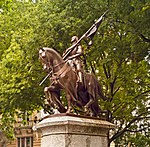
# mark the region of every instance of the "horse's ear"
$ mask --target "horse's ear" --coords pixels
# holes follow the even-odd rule
[[[43,47],[39,47],[41,48],[38,50],[40,50],[44,51]]]

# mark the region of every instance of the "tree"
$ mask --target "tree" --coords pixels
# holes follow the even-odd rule
[[[0,101],[1,102],[0,111],[2,115],[2,124],[4,131],[9,129],[8,121],[11,127],[13,116],[18,113],[18,110],[31,112],[43,106],[43,87],[49,83],[44,83],[40,88],[38,84],[46,74],[41,72],[42,67],[38,60],[38,48],[41,46],[46,46],[54,48],[61,53],[70,45],[70,37],[76,34],[79,36],[83,35],[94,22],[97,19],[108,9],[110,9],[94,38],[93,46],[88,50],[85,44],[84,45],[87,61],[88,69],[94,72],[103,86],[104,95],[110,99],[106,102],[100,101],[101,107],[109,111],[108,121],[116,124],[117,126],[112,135],[109,142],[115,141],[116,145],[129,143],[137,145],[137,140],[134,140],[133,137],[139,138],[141,137],[147,139],[146,137],[137,135],[139,131],[145,133],[149,136],[148,132],[149,114],[149,95],[150,91],[149,68],[149,56],[148,52],[149,48],[149,28],[150,22],[149,18],[150,8],[147,0],[139,1],[135,0],[131,1],[121,1],[117,0],[113,1],[109,1],[95,0],[91,1],[87,0],[83,1],[79,0],[78,1],[60,0],[42,1],[42,0],[35,3],[31,2],[25,2],[13,1],[9,7],[2,7],[3,11],[0,15],[0,21],[1,25],[0,30],[2,32],[0,36],[1,41],[0,44],[0,75],[0,86],[1,90]]]
[[[12,137],[11,133],[9,133],[9,129],[12,124],[15,120],[14,119],[14,115],[17,115],[19,111],[32,111],[42,105],[42,99],[39,94],[42,89],[38,86],[38,82],[37,77],[41,78],[39,69],[40,65],[38,61],[37,63],[38,57],[38,52],[35,45],[33,29],[33,25],[37,24],[36,19],[31,13],[26,14],[27,11],[31,11],[36,7],[31,3],[27,3],[15,2],[11,3],[10,10],[4,9],[0,16],[1,18],[1,37],[0,35],[1,40],[0,59],[1,57],[0,68],[1,72],[0,83],[1,90],[0,99],[1,104],[0,109],[2,116],[2,129],[6,131]],[[9,127],[8,122],[10,125]],[[31,22],[36,22],[34,23]]]
[[[98,70],[101,78],[101,82],[103,83],[106,95],[110,98],[109,103],[105,104],[110,113],[108,120],[115,123],[118,126],[114,134],[110,139],[110,143],[114,139],[116,144],[121,144],[125,138],[126,142],[123,143],[126,144],[131,141],[130,140],[129,136],[133,134],[133,132],[147,132],[150,118],[149,117],[150,112],[149,109],[149,95],[150,91],[149,82],[149,66],[148,62],[143,58],[148,56],[149,43],[148,34],[149,31],[146,27],[149,23],[144,22],[149,19],[149,10],[143,9],[148,3],[135,3],[123,3],[123,1],[119,2],[111,3],[110,8],[112,10],[108,17],[107,26],[105,25],[104,32],[100,33],[97,38],[96,46],[95,45],[92,53],[92,50],[89,54],[91,57],[91,62],[93,57],[96,61],[90,63],[94,71],[94,69]],[[140,126],[144,123],[145,127],[141,128]],[[147,37],[142,38],[140,34],[144,34],[142,35]],[[120,9],[123,6],[124,10]],[[95,48],[99,49],[95,51]],[[115,6],[117,3],[117,7]],[[145,26],[144,30],[143,26]],[[147,38],[146,40],[143,38]]]

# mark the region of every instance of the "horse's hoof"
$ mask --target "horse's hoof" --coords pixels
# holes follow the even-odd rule
[[[70,108],[65,112],[68,113],[73,113],[73,112],[72,108]]]
[[[87,107],[84,107],[84,112],[87,112],[88,111]]]
[[[84,106],[84,112],[89,113],[89,110],[87,106]]]
[[[48,92],[49,88],[50,87],[45,87],[44,90],[44,92]]]

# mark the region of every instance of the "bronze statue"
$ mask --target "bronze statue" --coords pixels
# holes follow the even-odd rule
[[[39,58],[43,66],[44,70],[48,71],[49,73],[46,77],[40,84],[40,85],[44,82],[47,77],[51,77],[50,78],[51,83],[49,87],[45,87],[44,91],[47,99],[51,107],[55,108],[61,113],[68,113],[75,112],[79,114],[83,114],[97,117],[102,111],[99,106],[98,101],[99,96],[101,99],[106,100],[108,99],[103,95],[101,87],[96,78],[93,74],[88,73],[84,72],[81,58],[84,54],[83,53],[83,49],[81,46],[80,41],[84,38],[88,38],[92,39],[102,21],[103,17],[106,13],[106,11],[79,40],[77,36],[73,36],[71,40],[72,44],[72,46],[67,49],[63,54],[63,58],[54,49],[50,48],[41,48],[39,51]],[[65,106],[62,102],[60,96],[61,90],[64,90],[66,95],[67,103],[67,109]],[[90,39],[90,46],[92,41]]]
[[[85,78],[84,86],[78,87],[76,85],[78,78],[77,74],[75,72],[69,64],[63,60],[63,59],[54,49],[48,48],[41,48],[39,51],[39,58],[45,70],[49,71],[50,69],[52,72],[52,74],[50,78],[51,80],[51,84],[49,87],[45,87],[44,91],[46,96],[49,103],[52,107],[57,108],[60,113],[70,113],[74,110],[74,106],[80,108],[79,113],[81,112],[82,113],[87,115],[96,116],[100,114],[101,110],[98,104],[98,96],[105,100],[107,99],[103,94],[101,88],[101,87],[98,82],[94,75],[87,73],[84,74],[84,80]],[[60,97],[60,92],[63,88],[65,91],[68,104],[67,111],[64,105],[62,103]],[[78,114],[77,110],[76,111]]]

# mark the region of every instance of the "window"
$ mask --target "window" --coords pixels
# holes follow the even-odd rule
[[[18,144],[17,147],[33,147],[33,137],[21,137],[23,138],[18,138],[17,140]]]

